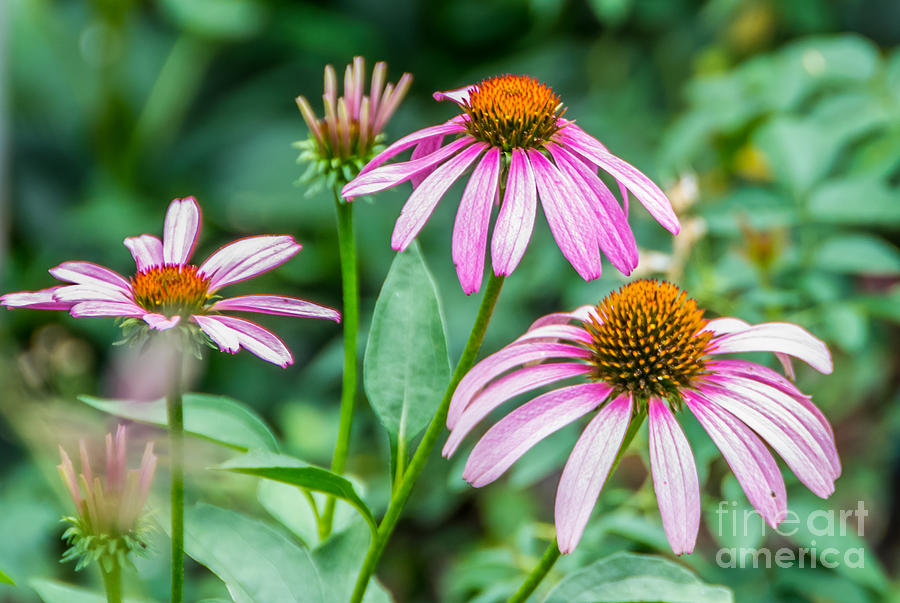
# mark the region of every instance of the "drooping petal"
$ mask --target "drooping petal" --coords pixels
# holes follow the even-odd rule
[[[674,234],[680,232],[680,224],[667,197],[655,183],[633,166],[605,150],[597,141],[575,125],[567,125],[558,132],[555,138],[561,145],[577,152],[613,176],[619,183],[623,184],[633,193],[649,212],[661,225]]]
[[[433,153],[442,147],[444,136],[438,136],[427,139],[417,145],[413,150],[410,157],[411,160],[417,160]],[[410,182],[414,188],[418,187],[425,178],[433,172],[434,168],[429,168],[418,173],[410,178]]]
[[[123,317],[141,317],[148,312],[132,302],[96,301],[87,301],[74,304],[70,310],[70,314],[74,317],[122,316]]]
[[[140,272],[153,267],[160,266],[164,263],[163,244],[159,238],[148,234],[137,236],[124,239],[124,244],[130,251],[136,263],[137,271]]]
[[[72,304],[55,300],[54,293],[62,287],[57,286],[36,291],[27,291],[17,292],[0,295],[0,304],[9,308],[24,308],[40,310],[68,310]]]
[[[498,148],[491,148],[476,166],[465,188],[457,213],[452,236],[452,256],[463,291],[468,295],[478,291],[482,282],[485,256],[492,204],[497,188],[500,163],[500,153]]]
[[[606,399],[612,388],[604,383],[588,383],[566,387],[546,393],[517,408],[494,425],[478,442],[468,458],[463,475],[464,479],[476,487],[481,487],[497,479],[519,458],[541,440],[594,409]]]
[[[477,84],[473,84],[456,89],[447,91],[438,91],[433,94],[433,98],[437,101],[451,101],[461,106],[465,106],[469,98],[470,94],[477,86]]]
[[[496,275],[510,275],[521,260],[532,234],[536,211],[537,193],[534,174],[525,151],[516,147],[512,152],[506,183],[506,189],[504,197],[493,232],[491,251],[493,270]]]
[[[555,358],[570,359],[586,359],[590,357],[591,351],[573,345],[549,343],[527,345],[508,346],[482,360],[465,375],[455,390],[449,407],[447,425],[449,429],[454,429],[459,417],[476,394],[491,381],[506,371],[523,364]]]
[[[726,389],[712,385],[704,385],[702,393],[705,398],[740,420],[762,437],[784,460],[788,466],[811,491],[822,498],[827,498],[834,490],[831,467],[820,448],[812,437],[795,428],[796,422],[783,421],[783,413],[774,412],[765,403],[759,404],[754,397],[745,395],[740,388]]]
[[[564,379],[587,374],[592,370],[588,364],[559,362],[529,366],[520,369],[496,380],[478,394],[467,405],[450,433],[442,451],[443,456],[448,457],[454,454],[459,445],[468,433],[491,412],[511,398]]]
[[[420,158],[414,158],[409,161],[384,165],[359,176],[350,183],[344,187],[342,194],[347,197],[355,197],[375,193],[397,185],[421,173],[428,171],[474,142],[471,137],[462,137],[452,142],[430,154]]]
[[[125,302],[133,302],[132,296],[126,294],[120,289],[107,286],[89,284],[87,285],[71,285],[59,287],[55,291],[53,296],[57,301],[71,305],[75,303],[86,301],[102,301]]]
[[[259,325],[250,321],[232,316],[218,315],[214,316],[206,316],[204,322],[198,321],[202,329],[225,351],[230,351],[235,348],[226,349],[209,331],[216,331],[217,336],[227,343],[233,343],[233,337],[236,337],[241,347],[262,359],[284,368],[293,363],[293,356],[281,339],[271,332]],[[213,328],[209,329],[209,321],[218,322],[224,329]],[[230,330],[233,335],[224,335],[225,328]],[[194,315],[195,320],[202,317]]]
[[[421,142],[429,138],[465,132],[464,126],[452,120],[442,124],[425,128],[412,133],[398,140],[389,146],[370,161],[360,172],[360,176],[369,172],[400,153]],[[346,198],[348,195],[342,190],[342,196]],[[353,183],[352,180],[347,186]]]
[[[290,235],[262,235],[243,238],[224,246],[210,256],[200,267],[198,272],[201,276],[210,278],[209,291],[211,293],[226,286],[258,275],[274,268],[296,255],[302,247]]]
[[[141,318],[153,329],[162,331],[170,329],[176,326],[180,322],[181,316],[177,315],[171,317],[167,317],[158,313],[148,313]]]
[[[576,189],[582,192],[586,203],[591,208],[598,223],[597,231],[600,247],[616,268],[625,275],[629,275],[638,264],[638,251],[635,239],[624,213],[612,193],[594,172],[564,149],[553,144],[546,144],[547,148],[560,168],[569,175],[576,184]]]
[[[832,478],[836,479],[841,473],[841,466],[832,431],[829,425],[823,425],[819,418],[819,413],[814,413],[805,405],[797,399],[777,389],[759,381],[733,375],[717,375],[709,379],[730,391],[737,387],[747,398],[754,394],[768,406],[781,411],[799,423],[796,429],[801,430],[813,438],[818,444],[821,451],[830,464],[832,471]]]
[[[391,245],[394,250],[403,251],[413,240],[433,212],[437,204],[450,187],[480,155],[489,146],[483,143],[477,143],[470,146],[440,166],[414,190],[402,209],[394,228],[391,241]]]
[[[311,302],[305,300],[289,297],[270,295],[247,295],[217,301],[209,310],[214,311],[243,311],[277,315],[327,319],[340,323],[340,314],[337,310]]]
[[[649,446],[652,478],[664,529],[671,548],[676,555],[693,552],[700,523],[700,489],[694,458],[688,442],[677,421],[666,403],[657,399],[651,399],[648,404]]]
[[[709,321],[700,332],[711,331],[717,334],[723,334],[732,333],[748,329],[751,325],[743,320],[731,317],[722,317]],[[787,354],[780,352],[775,352],[774,354],[782,366],[786,376],[792,380],[795,378],[791,357]]]
[[[550,342],[564,340],[569,340],[576,343],[589,344],[593,343],[593,337],[583,328],[576,326],[565,324],[550,324],[531,329],[508,345],[514,345],[526,343],[541,342]]]
[[[195,247],[200,229],[201,217],[200,208],[193,196],[173,200],[167,212],[164,225],[163,246],[163,261],[167,264],[183,265],[188,261]]]
[[[191,318],[200,326],[201,330],[209,336],[223,352],[234,353],[238,352],[240,348],[240,340],[236,331],[225,325],[215,317],[202,315],[195,315]]]
[[[786,491],[784,481],[776,462],[766,446],[752,430],[731,415],[712,405],[688,390],[685,394],[686,405],[693,413],[722,453],[752,505],[774,529],[784,519],[786,512]]]
[[[713,354],[755,352],[771,352],[788,354],[804,361],[821,373],[830,374],[833,369],[831,357],[826,344],[802,328],[792,323],[771,322],[753,325],[743,330],[724,335],[713,340],[707,353]]]
[[[113,270],[90,262],[74,261],[68,261],[50,269],[49,273],[57,279],[75,284],[96,285],[117,288],[131,295],[131,289],[129,281]]]
[[[615,399],[598,412],[579,438],[564,468],[557,490],[554,515],[559,550],[564,554],[572,553],[579,541],[621,446],[631,418],[632,400],[630,393]]]
[[[567,177],[537,150],[529,148],[528,157],[533,169],[540,199],[552,233],[562,253],[580,275],[587,281],[600,277],[602,270],[598,240],[589,208],[584,207],[580,197]]]

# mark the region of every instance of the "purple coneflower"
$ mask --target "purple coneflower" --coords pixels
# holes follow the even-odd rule
[[[552,233],[564,256],[584,279],[591,280],[601,275],[601,250],[623,274],[630,274],[639,261],[636,243],[627,221],[627,190],[631,191],[659,223],[676,235],[680,225],[667,198],[653,182],[634,167],[615,156],[573,122],[563,118],[563,104],[551,88],[528,76],[502,75],[456,91],[434,93],[435,99],[456,101],[464,113],[443,124],[422,129],[397,141],[375,157],[341,193],[347,198],[379,192],[411,179],[415,188],[396,223],[391,243],[394,250],[404,250],[419,232],[448,188],[474,163],[475,167],[464,191],[453,231],[452,254],[463,290],[467,295],[480,290],[490,219],[494,202],[501,202],[491,242],[491,257],[495,275],[510,275],[522,257],[532,233],[538,196]],[[597,174],[598,167],[617,180],[625,209]],[[410,161],[382,166],[385,161],[414,146]],[[454,139],[444,145],[446,136]]]
[[[278,266],[298,253],[302,247],[289,235],[266,235],[243,238],[221,248],[204,261],[199,267],[188,263],[196,244],[200,227],[200,208],[193,197],[172,200],[165,219],[163,240],[149,234],[126,238],[124,244],[131,251],[137,266],[137,273],[129,279],[108,268],[88,262],[69,261],[49,270],[51,275],[69,284],[33,292],[12,293],[0,296],[0,304],[10,307],[58,310],[67,310],[75,317],[105,316],[141,319],[152,329],[163,331],[181,325],[191,328],[197,327],[223,351],[233,353],[243,348],[271,363],[285,367],[293,362],[292,354],[276,335],[254,322],[220,313],[224,311],[233,311],[340,320],[338,311],[305,300],[275,295],[248,295],[218,300],[216,293],[225,286],[254,277]]]
[[[95,476],[85,442],[80,440],[80,452],[81,472],[76,474],[72,461],[60,445],[61,464],[56,467],[75,505],[77,516],[66,518],[72,525],[62,537],[72,545],[62,560],[79,559],[77,570],[96,558],[105,565],[122,563],[129,552],[146,547],[143,536],[148,527],[141,522],[157,462],[152,442],[146,445],[139,468],[128,470],[126,464],[127,443],[125,426],[119,424],[115,436],[106,434],[106,470]]]
[[[300,180],[304,182],[312,181],[317,176],[323,177],[329,187],[339,179],[346,182],[352,179],[374,155],[383,139],[383,129],[399,106],[412,82],[412,74],[404,73],[396,84],[386,83],[387,65],[383,62],[376,63],[372,73],[369,95],[365,95],[365,61],[358,55],[344,71],[343,96],[337,97],[338,80],[334,69],[330,64],[325,67],[323,100],[324,117],[319,119],[308,100],[302,95],[295,100],[310,133],[309,140],[295,144],[303,151],[298,160],[310,163],[306,173]]]
[[[608,295],[597,307],[585,306],[570,313],[551,314],[536,321],[524,335],[475,366],[462,380],[451,402],[447,423],[451,433],[442,452],[450,457],[468,432],[498,406],[519,394],[572,377],[585,377],[589,382],[558,388],[521,405],[490,428],[474,447],[465,466],[464,478],[477,488],[495,480],[538,441],[588,413],[599,409],[580,437],[565,466],[556,492],[555,517],[559,550],[567,554],[576,547],[633,418],[644,412],[648,413],[651,471],[664,529],[673,551],[679,555],[693,550],[700,522],[700,489],[692,452],[674,413],[689,408],[721,451],[751,503],[773,528],[786,514],[786,492],[782,475],[764,440],[779,454],[804,485],[821,498],[829,497],[841,470],[832,429],[820,410],[788,380],[767,367],[744,360],[720,358],[720,354],[767,351],[799,358],[824,374],[832,371],[832,360],[825,344],[794,323],[749,324],[735,318],[703,319],[703,310],[679,288],[663,281],[635,281]]]

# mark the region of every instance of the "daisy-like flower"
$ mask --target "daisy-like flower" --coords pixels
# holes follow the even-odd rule
[[[632,192],[658,222],[676,235],[680,225],[667,197],[649,178],[621,159],[563,115],[563,104],[551,88],[528,76],[501,75],[458,90],[434,93],[435,99],[456,102],[464,113],[442,124],[425,128],[402,138],[375,157],[341,193],[346,198],[375,193],[411,179],[414,189],[394,227],[391,244],[395,250],[404,250],[418,234],[447,190],[474,164],[456,216],[452,240],[452,255],[462,288],[467,295],[478,291],[481,286],[492,205],[501,202],[491,242],[491,258],[495,275],[510,275],[518,264],[532,235],[538,196],[553,235],[564,256],[586,281],[601,275],[601,250],[623,274],[630,274],[639,261],[636,243],[627,221],[628,191]],[[596,173],[599,167],[617,181],[625,208]],[[414,146],[410,161],[387,165],[381,164]]]
[[[320,177],[327,186],[333,186],[339,179],[345,183],[351,180],[379,150],[385,126],[399,106],[413,81],[410,73],[404,73],[396,84],[386,83],[387,64],[379,61],[373,69],[369,93],[365,95],[365,61],[358,55],[344,71],[343,96],[337,96],[338,80],[334,68],[330,65],[325,67],[323,102],[325,116],[319,120],[308,100],[302,95],[295,100],[310,133],[310,138],[294,145],[302,150],[299,161],[310,164],[300,182],[312,182]]]
[[[537,320],[522,337],[477,364],[461,381],[450,404],[447,424],[451,432],[442,453],[450,457],[470,430],[498,406],[517,395],[576,376],[588,381],[552,390],[518,407],[492,426],[474,447],[465,465],[464,478],[478,488],[495,480],[538,441],[583,416],[597,410],[577,442],[565,466],[556,492],[555,517],[559,550],[567,554],[576,547],[633,418],[644,412],[648,414],[651,473],[665,532],[675,554],[692,552],[700,522],[700,490],[692,451],[675,415],[686,408],[696,417],[722,453],[753,506],[774,528],[786,515],[786,492],[782,475],[764,440],[778,453],[803,484],[822,499],[830,496],[841,470],[832,429],[820,410],[790,381],[767,367],[745,360],[721,358],[721,354],[766,351],[801,359],[822,373],[831,373],[833,363],[825,344],[797,325],[786,323],[749,324],[736,318],[703,319],[703,310],[679,288],[667,282],[645,280],[632,282],[607,296],[597,307],[585,306],[569,313],[550,314]]]
[[[63,448],[59,448],[61,459],[58,471],[75,505],[77,515],[65,519],[73,525],[62,536],[71,546],[64,556],[63,561],[78,559],[77,570],[97,559],[108,572],[110,564],[125,565],[129,552],[145,549],[144,536],[149,527],[143,520],[144,510],[157,462],[152,442],[146,445],[139,468],[128,470],[126,464],[127,443],[125,426],[119,424],[115,436],[107,433],[105,473],[94,475],[85,442],[80,440],[81,473],[76,474],[73,463]]]
[[[188,263],[197,243],[201,218],[200,208],[193,197],[172,200],[165,219],[163,239],[147,234],[123,240],[136,262],[137,273],[129,279],[108,268],[89,262],[69,261],[49,270],[51,275],[68,284],[33,292],[12,293],[0,296],[0,304],[12,308],[67,310],[75,317],[110,316],[143,321],[149,329],[163,331],[179,326],[194,334],[199,330],[224,352],[235,353],[242,348],[271,363],[285,367],[293,362],[292,354],[276,335],[254,322],[221,312],[232,311],[327,319],[338,322],[341,318],[337,311],[305,300],[275,295],[250,295],[221,299],[216,294],[223,287],[257,276],[282,264],[300,251],[301,246],[289,235],[268,235],[247,237],[224,246],[207,258],[199,267]]]

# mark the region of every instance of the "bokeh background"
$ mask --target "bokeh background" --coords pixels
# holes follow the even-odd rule
[[[685,418],[703,482],[705,516],[696,553],[680,560],[707,581],[732,587],[738,601],[863,603],[896,600],[900,521],[895,512],[900,492],[900,249],[900,4],[893,0],[512,0],[287,2],[252,0],[4,0],[0,13],[0,291],[39,289],[52,282],[46,269],[68,259],[89,259],[131,274],[124,236],[160,232],[165,205],[174,197],[196,195],[205,213],[199,255],[237,236],[289,232],[305,245],[299,257],[241,290],[285,292],[339,307],[339,272],[333,201],[324,193],[309,195],[294,183],[303,172],[291,143],[308,135],[293,100],[303,93],[318,106],[325,63],[341,68],[356,54],[389,61],[391,81],[407,70],[416,76],[411,92],[387,129],[389,140],[453,116],[454,107],[433,102],[430,94],[503,72],[530,73],[554,87],[582,127],[664,186],[685,227],[675,241],[634,202],[631,218],[642,253],[638,273],[674,279],[714,315],[797,322],[827,341],[835,356],[835,374],[824,377],[803,366],[797,378],[832,421],[845,469],[832,499],[819,501],[788,475],[789,505],[803,517],[813,509],[852,509],[861,499],[869,511],[863,534],[820,538],[803,531],[793,537],[719,534],[714,511],[719,499],[747,502],[703,430]],[[151,365],[118,346],[112,320],[71,318],[61,313],[3,310],[0,317],[0,564],[21,586],[0,588],[0,601],[37,601],[28,580],[47,577],[96,586],[94,573],[59,564],[61,515],[72,512],[55,473],[57,444],[99,437],[113,421],[75,400],[80,393],[114,396],[156,383]],[[380,576],[399,601],[503,601],[543,550],[558,474],[580,426],[572,426],[541,444],[498,483],[476,492],[459,479],[465,454],[449,462],[433,457],[381,565]],[[331,324],[274,317],[263,321],[284,337],[298,361],[285,372],[247,354],[212,354],[194,369],[192,390],[237,397],[262,414],[292,454],[327,466],[337,422],[341,359],[340,329]],[[543,313],[596,301],[625,280],[610,267],[600,280],[585,284],[564,260],[539,216],[533,242],[502,294],[483,351],[497,350]],[[669,555],[642,455],[634,454],[608,484],[581,546],[554,569],[552,580],[611,552],[623,549]],[[207,500],[289,525],[300,538],[315,538],[285,492],[262,492],[249,478],[229,480],[203,472],[221,453],[196,442],[189,498]],[[462,294],[449,256],[450,231],[461,186],[450,192],[418,239],[443,296],[452,358],[460,353],[479,302]],[[388,237],[408,189],[401,186],[357,207],[364,331],[393,255]],[[721,569],[714,560],[719,547],[865,547],[865,568]],[[348,464],[374,509],[383,509],[389,495],[387,438],[362,396]],[[135,592],[161,601],[167,590],[166,545],[161,535],[154,554],[138,563],[143,581],[129,578]],[[228,595],[213,574],[192,565],[190,600]],[[135,428],[135,438],[165,440],[157,430]],[[165,468],[161,466],[156,501],[164,500]]]

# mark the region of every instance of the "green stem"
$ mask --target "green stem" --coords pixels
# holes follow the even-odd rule
[[[521,603],[526,601],[550,571],[561,554],[559,550],[557,540],[553,538],[538,563],[528,575],[520,587],[506,603]],[[645,408],[632,418],[621,445],[608,474],[612,475],[630,444],[643,423],[647,413]]]
[[[339,193],[335,191],[338,226],[338,233],[343,295],[344,366],[338,435],[331,467],[332,471],[339,474],[343,473],[347,459],[355,404],[357,381],[357,344],[359,324],[359,296],[355,239],[353,224],[353,203],[345,202],[340,199]],[[333,496],[327,499],[322,518],[321,534],[325,539],[331,533],[336,501]]]
[[[100,565],[104,583],[108,603],[122,603],[122,596],[121,569],[120,563],[114,562],[109,572],[104,568],[102,562]]]
[[[171,584],[171,603],[181,603],[183,599],[184,569],[184,428],[182,398],[182,367],[184,359],[182,354],[178,351],[173,372],[170,392],[166,399],[170,440],[171,468],[171,553],[172,561]]]
[[[555,538],[552,539],[535,568],[531,571],[515,594],[508,601],[508,603],[520,603],[526,601],[549,572],[561,555]]]
[[[370,544],[369,550],[361,568],[355,588],[350,603],[361,603],[371,577],[387,543],[399,519],[404,506],[436,443],[444,428],[452,395],[462,378],[474,365],[498,297],[504,281],[504,277],[491,274],[476,319],[464,350],[438,409],[429,425],[398,486],[394,492],[385,515],[380,524],[377,535]]]

